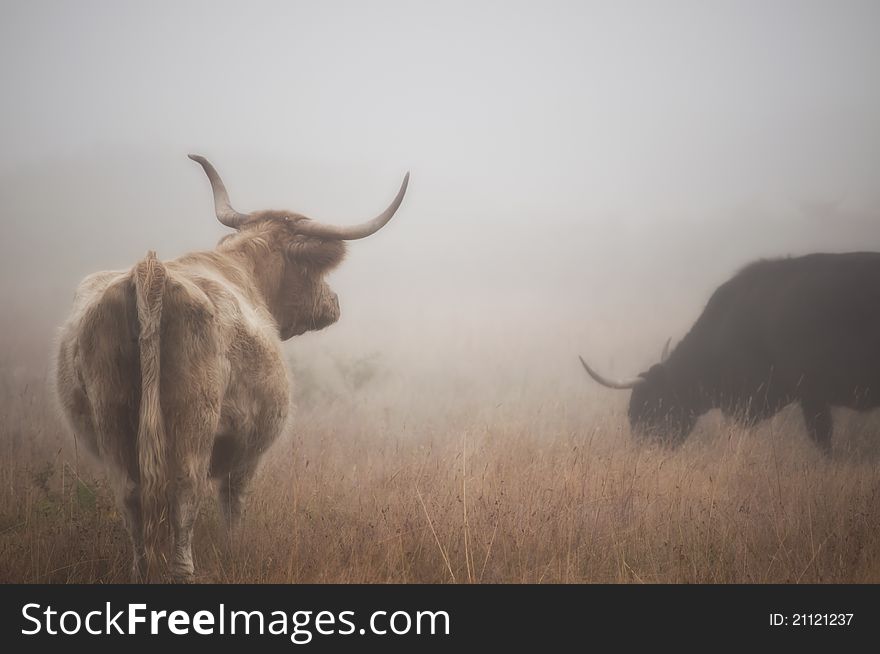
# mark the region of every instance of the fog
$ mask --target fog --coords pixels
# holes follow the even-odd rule
[[[612,374],[631,375],[653,362],[667,337],[682,337],[716,286],[754,258],[811,252],[880,249],[880,8],[877,2],[423,2],[217,2],[131,3],[5,2],[0,10],[0,172],[2,363],[41,367],[80,278],[95,270],[128,268],[151,248],[165,259],[213,246],[227,230],[215,221],[208,180],[186,153],[203,153],[217,166],[238,209],[286,208],[326,222],[354,223],[375,215],[390,202],[406,170],[413,178],[397,217],[376,236],[351,244],[346,262],[329,277],[343,308],[339,324],[289,342],[292,356],[379,356],[390,376],[419,383],[440,377],[539,385],[586,383],[575,356],[582,352]]]

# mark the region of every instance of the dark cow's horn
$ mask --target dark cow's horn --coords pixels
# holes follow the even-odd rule
[[[622,381],[618,380],[612,380],[601,375],[594,370],[585,362],[583,358],[579,356],[580,361],[588,374],[598,383],[606,387],[614,389],[631,389],[644,380],[639,377],[629,380]]]
[[[407,172],[396,197],[385,211],[371,220],[358,225],[343,227],[324,224],[312,221],[303,221],[297,225],[297,231],[302,234],[324,239],[353,240],[364,238],[373,234],[384,226],[393,216],[399,207],[407,189],[410,174]]]
[[[190,154],[188,157],[202,166],[211,183],[214,199],[216,216],[222,224],[232,228],[238,229],[251,217],[247,214],[243,214],[237,211],[231,206],[226,188],[222,180],[213,165],[205,158],[199,155]]]
[[[666,342],[663,348],[661,355],[660,362],[663,363],[667,360],[670,352],[671,336]]]

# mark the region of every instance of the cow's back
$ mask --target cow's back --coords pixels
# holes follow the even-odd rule
[[[758,262],[750,266],[718,289],[706,309],[713,312],[702,327],[712,334],[712,347],[718,353],[719,371],[731,370],[731,377],[748,377],[750,384],[768,383],[793,398],[812,393],[833,404],[873,406],[880,400],[880,253],[847,253],[843,254],[816,254],[793,258]]]

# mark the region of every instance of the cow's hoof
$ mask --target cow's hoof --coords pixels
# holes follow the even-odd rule
[[[186,563],[179,564],[171,566],[171,573],[172,583],[185,584],[193,583],[194,579],[194,569],[191,564],[187,565]]]
[[[191,572],[173,572],[172,575],[172,583],[177,584],[190,584],[195,583],[195,575]]]

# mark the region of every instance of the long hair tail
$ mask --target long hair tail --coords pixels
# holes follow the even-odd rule
[[[147,555],[148,569],[153,568],[157,557],[158,543],[162,524],[167,518],[167,506],[166,495],[168,484],[166,458],[167,441],[160,397],[160,341],[162,308],[166,279],[166,271],[162,263],[157,259],[154,251],[150,251],[133,269],[139,330],[139,342],[141,377],[141,395],[137,439],[137,454],[140,477],[140,493],[144,543]]]

